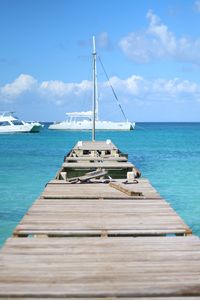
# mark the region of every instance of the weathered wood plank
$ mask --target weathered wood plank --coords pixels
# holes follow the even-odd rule
[[[128,195],[129,196],[143,196],[142,192],[141,191],[137,191],[132,188],[131,188],[127,185],[121,183],[115,182],[111,182],[110,181],[109,186],[118,190]]]
[[[143,235],[178,234],[186,234],[191,233],[189,228],[164,200],[160,198],[156,200],[146,199],[133,199],[120,191],[113,189],[107,184],[88,184],[66,185],[53,185],[46,186],[45,192],[46,198],[39,198],[14,231],[14,235],[27,235],[43,234],[63,236],[78,235],[101,235],[104,233],[110,235]],[[100,198],[87,200],[90,192],[91,196],[96,195],[97,191],[103,192],[105,197],[106,191],[116,197],[116,193],[122,194],[126,198],[110,199]],[[71,199],[73,191],[76,194],[78,190],[81,195],[87,196],[86,200],[80,199]],[[51,191],[56,191],[57,195],[62,192],[62,200],[51,199]],[[140,184],[127,184],[128,189],[141,189]],[[147,189],[154,192],[153,187],[146,181]],[[70,198],[66,200],[63,194]]]
[[[170,297],[170,300],[199,300],[200,298],[200,297],[196,296],[198,297],[193,296],[195,297],[180,296],[182,297]],[[140,297],[139,300],[169,300],[169,298],[167,297],[148,297]],[[116,297],[112,297],[113,296],[109,297],[97,297],[99,298],[93,297],[88,298],[91,300],[116,300]],[[50,297],[45,297],[45,300],[63,300],[63,296],[62,298],[55,296],[55,297],[48,298]],[[117,300],[123,300],[127,299],[130,300],[134,300],[137,298],[129,297],[124,298],[118,297],[117,296]],[[20,299],[15,297],[9,298],[11,297],[6,297],[7,300],[18,300]],[[70,300],[80,300],[80,298],[68,297],[67,299]],[[23,300],[32,300],[33,298],[26,297],[24,298],[23,296]],[[44,298],[37,297],[37,300],[44,300]]]
[[[134,166],[133,164],[129,162],[125,162],[113,161],[104,160],[101,162],[96,161],[92,162],[88,161],[80,162],[64,162],[62,165],[63,168],[72,168],[76,169],[81,168],[79,169],[85,168],[83,169],[94,168],[98,168],[121,169],[126,169],[130,168],[130,169],[134,168]]]
[[[145,187],[152,187],[152,185],[150,183],[148,179],[144,178],[138,178],[137,180],[139,185]],[[70,184],[64,180],[53,179],[49,181],[48,184]],[[119,179],[120,180],[115,180],[119,182],[123,182],[124,180],[123,181]]]
[[[77,228],[76,230],[70,229],[72,230],[63,229],[62,227],[58,229],[54,228],[47,229],[45,230],[44,228],[40,229],[39,228],[31,229],[24,228],[25,226],[17,228],[16,228],[14,232],[14,236],[25,237],[29,236],[30,235],[35,237],[39,236],[43,236],[42,237],[46,235],[52,237],[69,237],[73,236],[73,237],[77,236],[81,237],[90,236],[106,236],[104,235],[111,236],[132,236],[136,237],[141,236],[157,236],[170,234],[183,235],[191,234],[191,231],[178,228],[172,228],[168,227],[163,229],[157,228],[159,227],[152,229],[120,229],[97,229],[93,230],[93,229],[88,230],[84,229],[78,230]]]
[[[45,245],[52,245],[50,246],[56,245],[56,248],[59,247],[68,246],[67,248],[65,247],[64,248],[66,251],[70,246],[75,250],[77,246],[77,250],[81,246],[85,246],[89,248],[92,247],[92,248],[103,249],[107,251],[113,250],[113,248],[121,249],[124,247],[125,251],[129,251],[133,247],[140,246],[152,246],[154,250],[161,248],[163,251],[169,246],[174,248],[175,246],[180,247],[187,247],[191,250],[194,250],[194,247],[200,247],[200,237],[193,235],[190,236],[184,237],[179,236],[177,237],[171,236],[166,238],[160,237],[150,237],[152,238],[147,237],[135,238],[126,237],[110,238],[100,239],[95,237],[82,239],[76,238],[69,238],[65,239],[55,238],[51,239],[47,238],[43,239],[37,239],[37,243],[33,238],[25,239],[16,239],[12,237],[8,238],[7,242],[6,242],[1,250],[3,250],[12,247],[16,247],[21,245],[25,248],[28,244],[32,247],[41,247],[39,246],[45,247]],[[131,245],[131,248],[127,248],[127,244]]]
[[[116,297],[123,298],[154,297],[167,297],[200,297],[200,266],[199,262],[200,250],[200,242],[198,238],[194,237],[189,237],[129,238],[125,237],[123,238],[65,238],[61,239],[57,238],[41,239],[36,238],[30,239],[9,239],[6,244],[0,257],[0,264],[1,268],[0,279],[0,297],[59,297],[74,298]],[[56,252],[59,248],[62,252]],[[15,252],[18,248],[18,254]]]
[[[106,157],[93,157],[89,156],[91,157],[67,157],[65,158],[65,162],[75,162],[79,161],[77,162],[92,161],[112,161],[123,162],[127,162],[127,158],[125,157],[114,157],[110,156]]]
[[[199,300],[200,298],[200,297],[196,296],[198,297],[193,296],[195,297],[180,296],[182,297],[170,297],[170,300]],[[167,297],[148,297],[140,297],[139,300],[169,300],[169,298]],[[97,297],[99,298],[93,297],[88,298],[91,300],[116,300],[116,297],[112,297],[113,296],[109,297]],[[48,298],[50,297],[45,297],[45,300],[63,300],[63,296],[62,298],[55,296],[55,297]],[[129,297],[124,298],[118,297],[117,296],[117,300],[124,300],[126,299],[130,300],[134,300],[137,298]],[[15,297],[9,298],[11,297],[6,297],[7,300],[18,300],[20,299]],[[80,298],[69,297],[66,299],[71,300],[80,300]],[[32,300],[33,298],[26,297],[24,298],[23,296],[23,300]],[[44,300],[44,298],[37,297],[37,300]]]
[[[57,200],[61,206],[62,210],[59,216],[59,207],[57,211],[57,222],[52,215],[45,211],[45,219],[47,222],[40,218],[40,214],[32,214],[30,211],[25,218],[25,222],[22,221],[22,225],[29,223],[30,227],[26,228],[20,226],[17,228],[17,232],[22,231],[27,231],[31,228],[31,232],[42,230],[41,226],[39,227],[38,223],[42,224],[44,232],[47,232],[46,228],[51,229],[52,233],[57,232],[60,236],[60,231],[69,234],[69,229],[74,231],[80,232],[80,227],[77,228],[77,224],[73,225],[76,219],[78,220],[78,225],[83,227],[83,229],[91,234],[95,234],[94,229],[95,229],[93,224],[97,223],[96,230],[111,230],[117,232],[117,227],[121,235],[123,231],[130,234],[130,232],[136,234],[141,232],[143,235],[146,228],[148,234],[153,232],[149,230],[149,224],[154,231],[158,228],[156,223],[152,224],[150,217],[161,217],[159,221],[162,228],[158,233],[166,231],[175,233],[177,230],[177,233],[188,231],[188,227],[183,224],[181,220],[173,211],[166,202],[162,201],[156,202],[161,206],[156,206],[157,210],[154,210],[153,201],[149,202],[153,205],[145,208],[141,207],[135,210],[136,205],[141,204],[139,201],[135,202],[131,200],[112,201],[113,200],[99,200],[92,204],[92,200],[80,202],[80,200],[69,200],[65,202],[65,206],[63,206],[63,201]],[[54,209],[55,205],[55,201],[40,199],[36,201],[37,205],[42,202],[48,201],[48,207],[51,207],[51,203],[54,203],[54,206],[52,212],[56,210]],[[126,202],[130,204],[127,211],[127,209],[121,211],[119,208],[119,202],[124,209]],[[58,232],[58,223],[62,221],[60,229],[62,229]],[[165,217],[167,216],[170,223],[165,222]],[[97,219],[102,221],[101,222],[105,225],[102,227]],[[120,219],[121,225],[117,224],[117,219]],[[72,207],[68,208],[67,203],[71,203]],[[174,218],[175,215],[178,220],[172,219],[170,221],[170,217]],[[149,218],[149,222],[147,225],[145,218]],[[137,226],[139,221],[141,225],[139,229]],[[87,223],[87,218],[92,223]],[[127,222],[130,218],[132,223]],[[150,200],[141,200],[147,202]],[[77,201],[78,201],[78,204],[74,205]],[[164,206],[166,210],[162,210]],[[49,223],[50,218],[52,224]],[[148,227],[144,227],[145,223]],[[174,229],[170,227],[174,225]],[[84,233],[82,229],[80,233]],[[144,221],[141,223],[143,217]],[[130,229],[130,226],[126,226],[132,224]],[[124,201],[124,207],[122,201]],[[90,207],[87,207],[89,203]],[[82,215],[79,215],[81,211]],[[92,227],[92,233],[90,230]],[[123,212],[127,214],[122,214]]]
[[[47,198],[56,198],[60,199],[65,198],[81,198],[85,199],[94,198],[109,198],[113,199],[122,198],[134,198],[134,196],[129,196],[118,190],[114,189],[107,184],[97,184],[93,183],[91,184],[65,184],[67,185],[61,184],[47,184],[46,188],[42,194],[42,197]],[[149,185],[146,188],[141,186],[140,184],[130,184],[129,189],[133,188],[137,192],[142,192],[144,196],[136,196],[136,198],[161,198],[161,197],[154,188]]]
[[[74,282],[54,283],[53,279],[46,283],[41,283],[37,281],[32,283],[27,282],[27,285],[24,282],[13,285],[8,283],[0,283],[1,297],[14,296],[20,296],[27,297],[25,296],[40,297],[49,297],[53,296],[62,297],[77,297],[81,298],[98,297],[118,297],[152,297],[163,296],[167,297],[176,296],[199,296],[200,290],[199,280],[197,278],[192,282],[186,279],[181,280],[177,283],[173,282],[157,281],[156,283],[150,282],[145,283],[137,282],[135,277],[132,282],[125,277],[125,281],[117,280],[105,276],[104,278],[100,277],[94,278],[88,277],[86,282],[80,283]],[[105,283],[109,280],[109,283]]]
[[[73,149],[90,150],[118,150],[118,149],[110,140],[109,142],[103,141],[94,141],[96,142],[90,141],[81,141],[81,143],[78,142],[73,148]]]

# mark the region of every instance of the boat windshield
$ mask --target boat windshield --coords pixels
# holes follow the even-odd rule
[[[19,120],[14,120],[11,122],[15,125],[23,125],[23,122]]]
[[[91,121],[91,118],[89,117],[80,117],[76,116],[78,117],[69,117],[68,116],[67,121],[72,122],[80,122],[84,120],[88,120]]]
[[[9,126],[11,124],[9,122],[5,121],[4,122],[0,122],[0,126]]]

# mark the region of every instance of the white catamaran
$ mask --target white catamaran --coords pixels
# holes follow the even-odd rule
[[[114,91],[111,85],[112,90],[120,108],[125,119],[125,121],[123,122],[103,121],[99,120],[98,113],[98,102],[97,79],[97,75],[96,58],[97,56],[95,42],[95,37],[93,37],[93,93],[93,111],[81,112],[70,112],[66,113],[67,117],[68,117],[65,121],[61,122],[55,122],[50,125],[48,129],[55,130],[91,130],[93,125],[92,119],[95,118],[95,130],[111,130],[124,131],[133,130],[135,126],[135,122],[129,122],[125,115]],[[110,80],[106,74],[108,81]]]

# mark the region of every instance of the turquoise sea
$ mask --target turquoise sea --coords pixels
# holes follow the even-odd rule
[[[97,132],[97,140],[111,139],[123,152],[129,153],[129,160],[132,162],[141,170],[144,177],[148,177],[160,193],[181,216],[192,229],[194,233],[200,236],[200,123],[137,123],[136,130],[128,132]],[[91,132],[63,132],[47,131],[47,123],[45,127],[40,133],[32,134],[4,134],[0,135],[0,247],[11,234],[12,231],[36,198],[39,196],[47,182],[52,179],[61,165],[64,156],[78,140],[86,140],[91,139]]]

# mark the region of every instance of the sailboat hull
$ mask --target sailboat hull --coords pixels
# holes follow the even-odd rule
[[[54,130],[91,130],[92,128],[92,121],[89,121],[86,120],[82,121],[72,122],[66,121],[58,123],[55,123],[49,126],[49,129]],[[126,131],[133,130],[135,127],[135,123],[127,122],[121,122],[101,121],[96,121],[95,124],[95,129],[98,130],[109,130]]]

